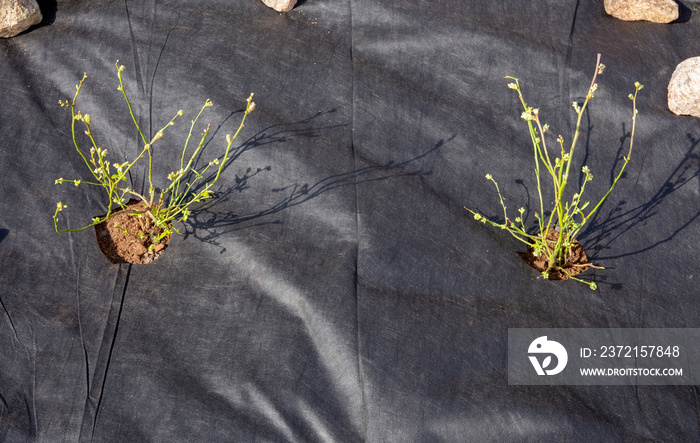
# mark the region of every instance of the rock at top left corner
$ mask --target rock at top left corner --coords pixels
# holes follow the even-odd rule
[[[32,26],[41,22],[43,18],[39,7],[36,0],[0,0],[0,37],[5,38],[13,37]]]

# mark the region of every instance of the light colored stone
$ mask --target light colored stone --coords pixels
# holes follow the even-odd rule
[[[671,111],[678,115],[690,115],[696,117],[700,117],[700,56],[687,59],[679,64],[674,71],[668,86],[668,106]]]
[[[12,37],[41,22],[43,18],[36,0],[0,0],[0,37],[7,38]]]
[[[262,0],[265,5],[279,12],[287,12],[291,10],[296,4],[298,0]]]
[[[669,23],[679,18],[679,5],[673,0],[604,0],[604,6],[606,13],[621,20],[630,21],[647,21],[659,23]]]

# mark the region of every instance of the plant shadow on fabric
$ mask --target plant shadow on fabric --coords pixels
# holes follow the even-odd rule
[[[325,193],[343,187],[407,176],[423,176],[430,175],[432,171],[423,169],[417,162],[444,146],[446,140],[439,140],[434,146],[410,159],[398,162],[394,161],[364,167],[332,175],[312,183],[294,183],[271,191],[282,195],[281,199],[273,205],[259,211],[245,214],[231,213],[222,213],[216,210],[218,206],[229,202],[236,193],[241,193],[249,187],[249,181],[261,173],[272,170],[271,166],[260,168],[247,168],[244,174],[235,178],[235,186],[216,193],[214,199],[205,203],[194,212],[188,221],[184,239],[191,235],[199,240],[221,248],[220,254],[227,250],[218,243],[217,238],[222,235],[240,229],[270,224],[283,224],[281,220],[264,221],[240,226],[244,222],[255,222],[265,217],[279,213],[287,209],[307,202]],[[272,143],[282,143],[293,137],[316,137],[319,131],[332,129],[342,125],[319,127],[312,127],[312,122],[323,114],[318,113],[311,117],[295,123],[274,125],[264,129],[241,145],[224,168],[229,167],[231,163],[243,153],[253,148]]]
[[[647,222],[663,210],[661,206],[671,195],[700,177],[700,138],[696,138],[691,134],[687,134],[689,146],[683,158],[664,182],[647,202],[631,208],[626,208],[627,201],[621,200],[605,214],[599,213],[592,220],[589,226],[582,234],[581,238],[588,244],[593,252],[593,258],[600,261],[617,259],[644,253],[671,241],[696,220],[700,217],[700,209],[690,214],[686,221],[678,220],[681,224],[674,227],[668,227],[673,231],[664,233],[662,238],[640,248],[619,254],[604,255],[600,252],[610,249],[610,245],[622,236],[640,226],[644,226]],[[621,289],[622,285],[618,283],[609,283],[612,289]],[[601,276],[599,280],[606,280],[605,276]]]

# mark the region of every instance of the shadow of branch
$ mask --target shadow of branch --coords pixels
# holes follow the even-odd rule
[[[234,192],[241,192],[247,188],[248,180],[260,173],[271,170],[270,166],[256,170],[248,169],[242,177],[236,177],[236,186],[218,194],[215,199],[197,209],[188,220],[185,236],[191,236],[221,248],[221,254],[226,250],[217,241],[218,237],[239,229],[270,224],[282,224],[280,220],[263,221],[253,224],[248,223],[244,226],[239,226],[243,223],[256,221],[281,212],[289,208],[303,204],[325,193],[344,187],[408,176],[429,176],[432,171],[424,169],[417,163],[445,145],[445,140],[441,139],[435,145],[418,155],[402,162],[389,161],[383,164],[376,164],[328,176],[312,184],[306,183],[294,183],[281,188],[272,189],[272,192],[282,194],[282,198],[278,202],[271,206],[256,212],[245,214],[225,213],[217,212],[216,207],[229,201]],[[257,139],[257,143],[262,143],[262,139]]]
[[[630,209],[625,209],[626,201],[621,201],[604,216],[596,216],[582,234],[581,239],[590,238],[591,249],[595,251],[592,257],[596,260],[614,259],[631,256],[646,252],[672,240],[700,216],[700,211],[695,212],[663,238],[651,244],[638,249],[620,254],[604,256],[599,253],[609,248],[610,244],[637,226],[645,223],[658,213],[661,205],[668,197],[700,176],[700,155],[697,151],[700,141],[691,134],[687,134],[689,142],[689,147],[683,158],[665,181],[647,202]]]

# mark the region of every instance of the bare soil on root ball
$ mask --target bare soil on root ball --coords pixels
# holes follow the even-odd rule
[[[588,269],[591,265],[587,258],[582,246],[574,239],[574,246],[571,248],[569,256],[565,264],[549,271],[549,280],[566,280],[583,272]],[[549,262],[546,255],[534,256],[534,248],[530,248],[524,253],[520,254],[526,262],[540,273],[546,270],[549,266]],[[559,237],[559,232],[554,229],[550,229],[547,236],[547,241],[553,249]]]
[[[127,205],[126,209],[119,210],[107,221],[95,226],[97,242],[105,256],[113,263],[148,264],[161,256],[170,241],[171,235],[167,235],[158,243],[154,246],[149,235],[152,230],[156,229],[156,235],[160,234],[162,230],[154,226],[151,220],[143,213],[140,218],[138,214],[144,212],[146,207],[143,202],[136,200],[131,200]],[[144,238],[139,238],[140,233],[144,234]]]

